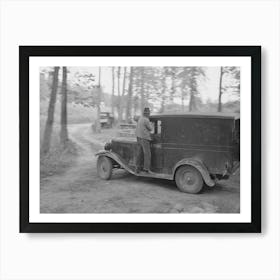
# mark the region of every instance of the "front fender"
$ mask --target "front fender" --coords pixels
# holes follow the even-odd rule
[[[112,152],[110,152],[105,150],[102,150],[98,151],[95,155],[95,156],[106,155],[110,153]]]
[[[200,173],[206,185],[212,187],[216,184],[215,183],[211,178],[209,173],[206,167],[200,160],[194,159],[183,159],[177,163],[173,169],[173,178],[175,178],[175,174],[178,168],[183,165],[188,165],[192,166],[197,169]]]
[[[103,150],[98,152],[94,155],[97,156],[106,156],[110,158],[116,162],[123,168],[129,172],[135,175],[136,175],[135,171],[130,168],[121,157],[119,157],[116,153],[109,151]]]
[[[106,156],[114,160],[121,165],[121,161],[120,157],[116,154],[110,151],[102,150],[98,152],[94,155],[97,156]]]

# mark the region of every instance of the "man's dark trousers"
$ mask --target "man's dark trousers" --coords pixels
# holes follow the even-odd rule
[[[142,149],[139,149],[138,155],[137,157],[137,161],[138,167],[140,163],[139,163],[141,156],[141,150],[143,151],[144,157],[144,170],[150,170],[151,162],[151,155],[150,142],[149,140],[137,137],[137,141],[140,145]]]

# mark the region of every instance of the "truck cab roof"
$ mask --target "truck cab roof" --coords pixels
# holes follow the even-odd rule
[[[201,113],[194,113],[176,114],[155,114],[150,116],[151,121],[152,120],[154,119],[171,118],[207,118],[226,119],[240,119],[240,116],[237,112],[236,114],[232,113],[203,113],[199,112]]]

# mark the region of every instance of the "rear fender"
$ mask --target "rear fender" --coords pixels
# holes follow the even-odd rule
[[[210,186],[208,187],[212,187],[216,184],[215,183],[211,178],[209,173],[205,165],[200,161],[196,159],[183,159],[177,163],[173,169],[173,178],[175,178],[175,175],[177,170],[180,166],[187,165],[193,166],[195,168],[199,171],[206,185]]]

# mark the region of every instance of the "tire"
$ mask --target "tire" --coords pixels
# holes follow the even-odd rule
[[[193,194],[199,193],[203,187],[204,183],[203,179],[200,173],[197,169],[193,167],[188,165],[185,165],[178,168],[175,175],[175,180],[176,184],[180,191]]]
[[[113,170],[112,164],[112,160],[109,158],[105,156],[99,156],[97,162],[97,173],[100,178],[105,180],[109,180],[111,178],[112,174],[112,168]]]

